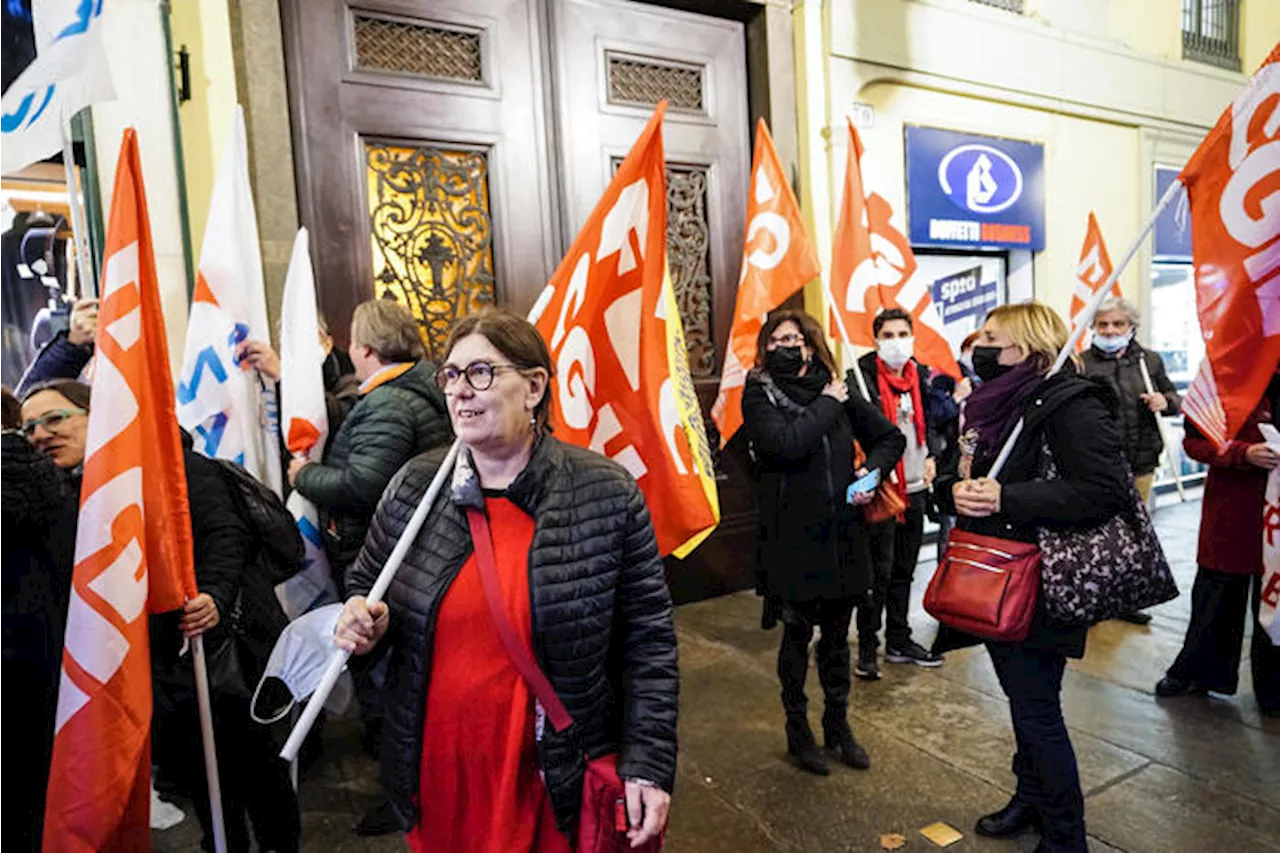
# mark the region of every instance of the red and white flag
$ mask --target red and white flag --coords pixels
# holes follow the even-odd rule
[[[128,128],[121,147],[107,235],[93,385],[87,434],[74,565],[42,844],[45,851],[149,850],[151,675],[147,614],[175,610],[196,593],[186,479],[136,135]]]
[[[1071,302],[1070,315],[1073,328],[1080,323],[1083,313],[1089,302],[1113,271],[1113,266],[1094,213],[1092,210],[1089,215],[1086,235],[1076,272],[1077,281]],[[1083,351],[1086,347],[1085,339],[1082,335],[1077,344],[1077,352]],[[1115,297],[1122,296],[1118,281],[1112,288],[1112,292]]]
[[[631,472],[646,496],[661,553],[684,557],[712,532],[719,520],[719,504],[711,455],[689,369],[686,342],[666,263],[666,187],[661,125],[666,105],[663,100],[620,166],[529,315],[548,345],[556,366],[552,410],[558,438],[609,456]]]
[[[1198,314],[1206,347],[1206,358],[1182,409],[1203,432],[1221,447],[1233,438],[1261,398],[1280,360],[1280,48],[1278,44],[1190,159],[1179,178],[1189,194]]]
[[[743,423],[741,402],[747,372],[755,362],[758,335],[768,314],[820,272],[817,259],[806,231],[798,202],[787,180],[765,122],[760,118],[757,127],[747,217],[747,228],[733,322],[730,331],[719,391],[711,412],[720,434],[721,447],[725,445]]]

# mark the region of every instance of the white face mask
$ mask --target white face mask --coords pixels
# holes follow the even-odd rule
[[[913,337],[880,340],[877,345],[879,357],[893,370],[899,370],[913,357],[914,341]]]
[[[1132,329],[1123,335],[1110,336],[1095,334],[1092,339],[1092,344],[1102,351],[1109,354],[1114,354],[1127,347],[1133,339],[1134,333]]]
[[[294,704],[305,700],[317,689],[336,647],[333,640],[343,603],[334,603],[304,614],[285,627],[273,649],[250,704],[250,716],[261,724],[269,724],[285,718]],[[268,678],[280,679],[291,695],[291,700],[281,709],[269,709],[265,718],[258,715],[258,698]],[[344,673],[337,683],[325,706],[329,710],[339,714],[345,709],[351,697],[350,677]]]

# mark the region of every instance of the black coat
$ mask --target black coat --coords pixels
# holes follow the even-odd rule
[[[323,463],[308,464],[299,472],[294,485],[297,491],[317,505],[322,530],[326,532],[330,565],[339,580],[359,552],[378,501],[398,470],[415,455],[451,442],[452,432],[444,396],[434,383],[435,366],[423,360],[405,373],[365,393],[343,421]]]
[[[860,513],[846,502],[846,490],[854,478],[853,440],[857,439],[867,453],[866,469],[879,469],[885,479],[905,449],[905,437],[877,408],[860,397],[850,375],[850,399],[843,404],[824,394],[805,406],[788,399],[787,411],[772,402],[760,374],[754,371],[747,377],[742,400],[743,426],[757,460],[759,475],[758,570],[762,594],[789,602],[839,599],[865,594],[871,585],[871,571]]]
[[[917,362],[926,427],[926,442],[930,457],[941,453],[948,443],[945,431],[959,416],[959,409],[951,395],[955,386],[954,380],[926,365]],[[877,352],[864,354],[857,362],[865,380],[871,403],[882,412],[877,373]],[[852,380],[848,385],[851,394],[860,392],[856,378],[851,376]]]
[[[1145,361],[1155,390],[1165,396],[1168,406],[1164,416],[1173,416],[1179,411],[1180,398],[1168,377],[1162,360],[1158,354],[1147,351],[1133,340],[1121,356],[1110,355],[1092,347],[1081,354],[1085,376],[1108,384],[1118,399],[1118,425],[1126,456],[1133,472],[1139,475],[1153,472],[1157,466],[1163,446],[1156,415],[1139,396],[1147,391],[1141,375],[1140,360]]]
[[[1130,499],[1129,477],[1116,422],[1114,395],[1104,386],[1071,374],[1060,374],[1044,381],[1024,406],[1025,427],[999,479],[1001,486],[1001,512],[986,518],[958,517],[957,528],[979,534],[1033,543],[1038,541],[1038,528],[1094,527],[1125,509]],[[1041,606],[1037,607],[1026,646],[1058,652],[1069,657],[1083,657],[1087,626],[1051,624]],[[952,487],[959,481],[957,452],[946,456],[934,488],[941,511],[955,515]],[[940,652],[980,642],[975,638],[942,625],[934,650]],[[1046,442],[1052,454],[1060,479],[1046,480],[1042,478],[1041,449]],[[973,477],[983,476],[990,467],[990,462],[974,464]]]
[[[536,444],[529,464],[506,491],[506,496],[536,521],[529,557],[529,578],[534,654],[575,723],[567,736],[545,729],[538,755],[560,828],[571,835],[577,822],[583,779],[582,750],[593,758],[618,751],[620,776],[650,780],[670,792],[675,780],[678,671],[671,602],[644,496],[624,468],[597,454],[547,437]],[[473,549],[464,507],[484,504],[475,475],[458,478],[433,507],[387,593],[391,621],[382,645],[390,648],[382,761],[382,785],[406,830],[416,823],[424,717],[430,680],[435,621],[442,598]],[[347,578],[351,594],[368,592],[443,459],[443,450],[416,457],[397,475],[377,509],[365,546]]]

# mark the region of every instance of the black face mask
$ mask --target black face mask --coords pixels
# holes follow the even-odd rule
[[[773,376],[781,378],[789,378],[797,376],[805,363],[802,353],[802,348],[798,346],[779,346],[766,354],[766,366],[769,373]]]
[[[999,362],[999,357],[1004,348],[993,346],[974,346],[972,353],[973,368],[979,379],[984,382],[988,382],[997,378],[1012,369],[1013,365],[1004,365]]]

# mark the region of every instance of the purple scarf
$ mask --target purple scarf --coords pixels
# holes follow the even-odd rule
[[[965,404],[961,426],[961,435],[971,430],[977,433],[977,449],[974,460],[993,460],[1022,414],[1026,401],[1045,379],[1044,370],[1029,361],[1024,361],[996,379],[982,383],[972,393]]]

